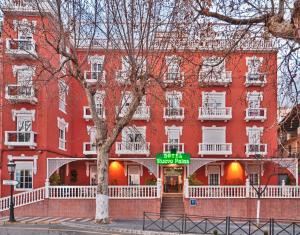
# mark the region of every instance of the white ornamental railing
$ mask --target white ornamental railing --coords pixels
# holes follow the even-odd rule
[[[121,154],[138,154],[149,155],[150,153],[150,143],[148,142],[116,142],[116,154],[120,155]]]
[[[262,121],[266,119],[267,111],[267,109],[265,108],[247,108],[246,111],[246,115],[245,119],[246,121],[253,120],[260,120]]]
[[[183,121],[184,119],[184,108],[182,107],[164,107],[164,111],[163,118],[166,120],[179,120]]]
[[[189,186],[189,197],[192,198],[242,198],[246,197],[246,186]]]
[[[246,144],[246,151],[245,151],[247,155],[254,155],[258,154],[265,155],[267,154],[267,144],[262,144],[258,143],[260,144]]]
[[[36,56],[36,44],[34,40],[32,39],[13,39],[7,38],[6,41],[6,52],[9,53],[19,55],[25,55]]]
[[[150,107],[145,105],[139,105],[136,110],[132,118],[132,120],[144,120],[149,121],[150,119]],[[120,117],[124,117],[126,114],[128,109],[124,106],[120,111],[120,107],[118,106],[116,106],[116,114]]]
[[[232,73],[231,71],[227,71],[219,73],[215,73],[208,71],[200,71],[199,74],[199,80],[198,80],[200,85],[210,85],[221,86],[225,86],[229,85],[232,81]]]
[[[259,191],[257,186],[247,186],[241,185],[243,186],[188,186],[188,197],[191,198],[258,198],[259,192],[262,192],[261,198],[300,198],[300,186],[273,185],[267,185],[269,186],[261,185]],[[257,191],[253,188],[256,187]]]
[[[153,186],[140,185],[136,186],[108,186],[109,199],[131,199],[156,198],[158,197],[157,192],[157,186],[155,185]],[[56,199],[95,199],[97,191],[97,186],[49,186],[49,198]]]
[[[257,72],[259,73],[248,73],[246,74],[246,78],[245,85],[248,86],[264,86],[266,84],[267,80],[267,74],[265,73],[261,73]]]
[[[36,133],[32,131],[5,131],[5,140],[4,144],[8,146],[25,146],[34,147],[36,146],[35,137]]]
[[[7,11],[30,12],[35,12],[44,11],[51,12],[51,8],[48,2],[49,1],[43,0],[36,1],[30,0],[4,0],[1,5],[3,11]]]
[[[6,86],[5,91],[5,97],[7,100],[22,101],[30,101],[28,102],[34,101],[36,102],[37,100],[35,96],[35,94],[34,87],[29,85],[10,84]]]
[[[14,205],[14,207],[18,207],[26,205],[40,201],[44,200],[45,196],[45,187],[41,187],[43,188],[40,188],[25,192],[16,194],[13,195]],[[4,211],[9,209],[10,203],[10,197],[11,196],[7,197],[0,198],[0,211]]]
[[[230,143],[199,143],[199,150],[198,154],[201,155],[227,155],[232,154],[232,144]]]
[[[83,118],[87,121],[92,119],[92,117],[91,110],[89,106],[84,106],[83,109]],[[96,112],[97,112],[99,118],[103,118],[104,119],[106,118],[105,113],[105,109],[103,108],[96,108]]]
[[[230,107],[219,108],[205,107],[199,107],[199,115],[198,119],[201,120],[230,120],[232,117],[232,108]]]
[[[182,85],[184,81],[184,72],[179,72],[175,73],[168,72],[164,74],[164,81],[165,83],[178,84]]]
[[[88,155],[90,155],[97,154],[97,150],[96,145],[92,142],[83,142],[83,154]]]
[[[163,143],[163,152],[166,153],[170,153],[172,150],[176,150],[177,153],[184,153],[184,143]]]

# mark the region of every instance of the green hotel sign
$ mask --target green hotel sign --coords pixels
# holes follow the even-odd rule
[[[156,164],[160,165],[171,164],[178,164],[185,165],[190,164],[190,154],[184,153],[160,153],[156,154]]]

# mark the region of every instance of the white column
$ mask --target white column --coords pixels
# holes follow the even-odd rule
[[[184,196],[185,198],[189,198],[189,181],[187,177],[185,180],[184,178]]]
[[[50,185],[48,177],[45,182],[45,198],[49,198],[49,187]]]
[[[157,178],[157,198],[160,198],[162,193],[162,182],[161,178]]]
[[[246,196],[247,198],[250,197],[250,181],[248,177],[246,180],[246,185],[245,183],[246,189]]]

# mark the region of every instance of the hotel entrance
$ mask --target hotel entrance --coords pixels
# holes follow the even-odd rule
[[[164,193],[182,193],[183,189],[183,185],[184,169],[182,166],[176,166],[174,167],[163,167],[163,177]]]

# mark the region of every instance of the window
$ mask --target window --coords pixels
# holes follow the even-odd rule
[[[65,113],[66,113],[66,98],[68,91],[69,87],[68,86],[64,80],[60,80],[58,83],[59,87],[59,110]]]
[[[103,102],[105,94],[105,92],[98,92],[94,95],[95,105],[96,111],[99,117],[103,117],[105,116],[104,111],[104,107]]]
[[[179,116],[183,115],[183,112],[180,106],[180,102],[182,99],[182,94],[181,92],[177,92],[173,91],[174,92],[167,92],[166,94],[167,104],[166,115],[169,116]]]
[[[127,170],[128,174],[128,184],[131,185],[139,185],[140,183],[140,166],[138,165],[128,165],[127,168],[128,166]]]
[[[96,63],[92,63],[91,66],[91,77],[92,75],[91,79],[98,80],[100,78],[101,80],[101,76],[103,72],[103,64],[98,62],[94,62]]]
[[[224,127],[202,127],[202,142],[206,144],[222,144],[226,143],[226,128]]]
[[[167,69],[167,80],[174,81],[179,80],[180,78],[180,58],[179,58],[175,56],[169,56],[171,57],[166,57]]]
[[[263,129],[262,127],[247,127],[247,132],[249,143],[250,144],[254,144],[252,145],[259,144],[261,143],[261,136]]]
[[[262,57],[259,57],[259,58],[255,56],[253,57],[246,58],[248,69],[248,74],[253,75],[258,75],[259,73],[259,72],[263,59]]]
[[[202,103],[203,107],[215,109],[217,108],[221,108],[225,107],[225,97],[226,93],[224,92],[203,92],[202,95]]]
[[[31,162],[14,162],[16,163],[15,180],[19,181],[20,182],[16,187],[15,186],[16,190],[23,190],[32,189],[33,187],[33,163]]]
[[[175,150],[180,151],[180,136],[182,133],[182,127],[179,127],[173,126],[171,127],[166,127],[166,130],[168,138],[168,145],[167,149],[164,149],[168,152],[172,150]]]
[[[58,118],[58,127],[59,135],[58,148],[61,150],[66,150],[66,132],[68,127],[68,123],[63,119]]]
[[[146,148],[146,127],[137,127],[133,126],[131,127],[127,127],[123,129],[122,134],[122,142],[126,149],[129,150],[136,151],[141,150]]]
[[[260,108],[260,103],[262,100],[262,94],[259,92],[249,92],[247,93],[248,107],[253,109],[258,108]]]
[[[259,183],[259,174],[257,173],[250,173],[249,175],[250,185],[258,185]]]
[[[211,185],[220,185],[220,166],[218,165],[210,165],[206,166],[206,167],[208,178],[208,184]]]
[[[203,59],[203,63],[201,68],[202,72],[206,74],[206,75],[214,78],[215,79],[221,78],[222,73],[226,72],[225,71],[225,62],[224,58],[218,57],[212,56],[214,57],[204,57]]]

